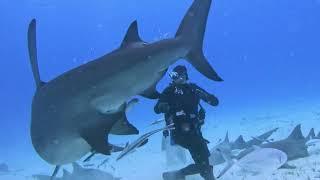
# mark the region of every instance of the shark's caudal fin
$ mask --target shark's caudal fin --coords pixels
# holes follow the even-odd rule
[[[191,50],[186,57],[191,64],[200,72],[207,77],[212,80],[219,81],[223,81],[221,77],[214,70],[205,57],[203,53],[203,43],[206,26],[209,12],[211,6],[212,0],[195,0],[185,16],[176,34],[176,38],[181,38],[183,41],[191,46]]]
[[[38,66],[37,53],[36,36],[36,20],[34,19],[30,22],[28,32],[28,46],[30,62],[31,65],[34,78],[37,88],[41,87],[41,86],[45,83],[41,81]]]

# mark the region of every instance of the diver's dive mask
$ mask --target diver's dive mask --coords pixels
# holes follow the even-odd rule
[[[169,73],[169,77],[173,80],[176,80],[182,77],[176,72],[174,71]]]

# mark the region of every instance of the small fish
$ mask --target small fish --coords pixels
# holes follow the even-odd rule
[[[157,129],[143,135],[136,140],[132,143],[127,145],[117,158],[116,160],[118,161],[119,160],[133,151],[137,148],[146,143],[147,142],[149,137],[155,134],[164,130],[169,130],[174,129],[174,125],[172,124],[169,125],[163,128]]]
[[[150,124],[150,126],[156,125],[161,123],[165,121],[165,119],[163,118],[160,119],[155,121]]]
[[[93,164],[85,164],[82,166],[87,167],[91,167],[95,165]]]

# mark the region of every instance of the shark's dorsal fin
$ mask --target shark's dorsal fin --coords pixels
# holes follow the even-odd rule
[[[320,138],[320,132],[319,132],[316,137],[316,138]]]
[[[297,140],[301,139],[305,139],[302,134],[301,128],[301,124],[300,124],[298,125],[297,125],[289,136],[288,139],[293,139]]]
[[[122,48],[126,47],[131,44],[139,42],[143,42],[140,37],[139,35],[138,28],[138,24],[136,20],[133,22],[132,22],[128,29],[126,34],[122,42],[121,47]]]
[[[246,144],[245,140],[244,140],[242,135],[241,135],[235,140],[234,144],[235,148],[240,149],[247,147],[246,146]]]
[[[306,138],[308,140],[314,139],[316,137],[315,134],[314,128],[312,128]]]
[[[241,135],[236,139],[235,144],[244,144],[245,142],[242,135]]]
[[[229,143],[230,142],[229,139],[228,130],[225,137],[225,138],[223,142],[224,143]]]

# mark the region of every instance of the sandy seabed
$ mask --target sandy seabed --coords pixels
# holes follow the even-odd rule
[[[311,128],[315,128],[316,134],[320,131],[320,103],[311,103],[299,102],[299,105],[292,105],[280,108],[276,108],[268,109],[268,113],[264,110],[244,113],[225,116],[219,114],[207,118],[207,122],[203,130],[204,136],[211,141],[209,147],[216,145],[219,140],[224,138],[226,131],[228,131],[231,140],[235,140],[239,135],[243,135],[246,140],[250,140],[250,137],[263,133],[279,126],[279,130],[273,134],[271,138],[278,140],[286,138],[297,124],[301,124],[304,136],[308,133]],[[183,167],[184,165],[167,166],[165,155],[160,149],[162,133],[152,136],[147,145],[119,161],[114,161],[118,154],[108,157],[99,155],[93,158],[88,164],[95,164],[91,167],[96,167],[107,158],[109,158],[108,162],[98,168],[114,175],[116,177],[122,177],[122,180],[161,180],[161,174],[165,171],[177,169]],[[288,163],[291,165],[296,165],[297,169],[281,169],[277,170],[271,174],[263,174],[255,176],[237,176],[221,178],[223,180],[301,180],[315,180],[320,179],[320,145],[308,148],[310,155],[309,157],[295,160]],[[51,174],[54,168],[44,162],[32,151],[25,153],[27,159],[14,159],[16,156],[12,154],[13,162],[22,161],[16,168],[15,164],[7,160],[10,169],[21,170],[15,173],[0,173],[0,180],[18,180],[33,179],[30,175],[37,174]],[[226,165],[222,164],[214,167],[216,175]],[[189,180],[203,180],[197,175],[186,178]],[[158,127],[149,127],[144,129],[142,133]],[[71,165],[67,165],[62,168],[72,171]],[[134,140],[137,136],[129,137],[130,140]],[[62,176],[60,172],[57,176]],[[190,155],[188,158],[191,161]]]

